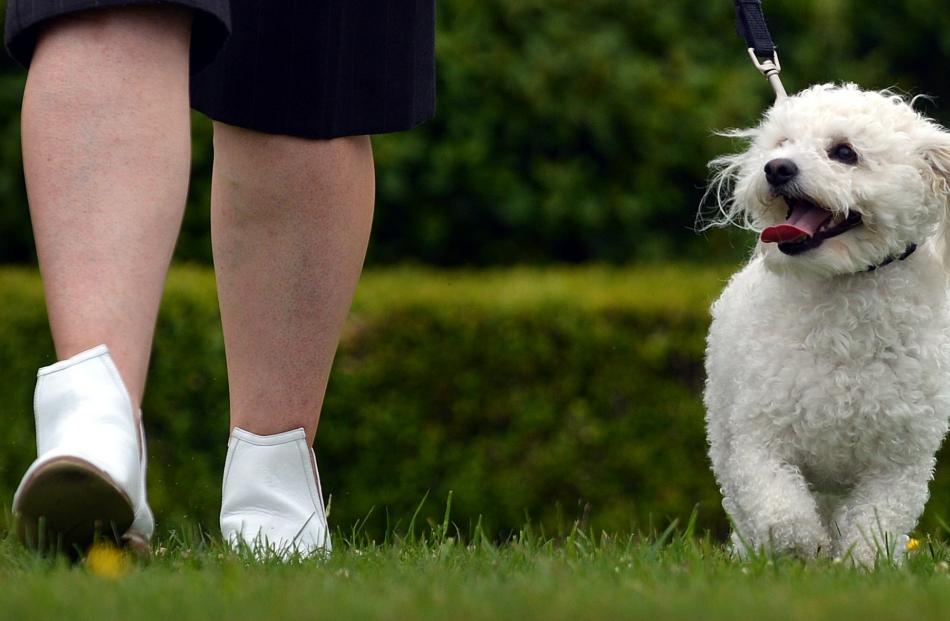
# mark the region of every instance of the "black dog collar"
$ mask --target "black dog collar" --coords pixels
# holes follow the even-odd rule
[[[917,247],[918,247],[916,243],[911,243],[906,248],[904,252],[898,257],[891,256],[887,258],[881,263],[875,266],[869,266],[866,271],[868,272],[872,272],[893,262],[896,260],[903,261],[916,251]]]

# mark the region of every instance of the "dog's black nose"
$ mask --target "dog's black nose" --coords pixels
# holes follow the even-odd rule
[[[798,175],[799,170],[797,166],[792,160],[785,158],[778,158],[770,161],[765,165],[765,172],[767,180],[769,184],[776,187],[784,185],[788,183]]]

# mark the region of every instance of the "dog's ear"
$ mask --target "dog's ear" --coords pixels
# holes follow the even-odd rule
[[[932,197],[943,207],[937,249],[941,257],[945,272],[950,276],[950,132],[934,124],[929,124],[920,143],[923,162],[922,174],[931,189]]]
[[[924,168],[922,172],[930,187],[935,197],[950,206],[950,132],[930,123],[920,140],[920,148],[923,160]]]
[[[950,202],[950,134],[939,132],[943,135],[941,141],[930,145],[924,149],[924,162],[927,167],[925,173],[935,196]]]

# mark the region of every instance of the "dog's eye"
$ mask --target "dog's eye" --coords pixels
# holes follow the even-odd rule
[[[845,143],[834,145],[829,152],[829,156],[833,159],[846,164],[853,165],[857,164],[858,160],[858,155],[850,145]]]

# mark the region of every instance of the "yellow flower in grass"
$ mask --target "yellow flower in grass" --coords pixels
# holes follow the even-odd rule
[[[103,577],[111,579],[118,579],[128,572],[129,565],[125,553],[111,544],[97,543],[92,546],[87,555],[86,560],[86,565],[91,573]]]
[[[920,545],[920,541],[914,538],[910,538],[907,543],[906,548],[908,552],[913,552],[919,549]]]

